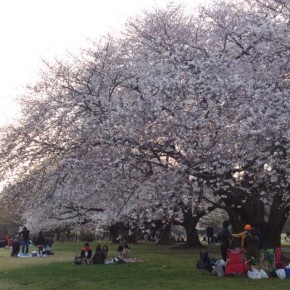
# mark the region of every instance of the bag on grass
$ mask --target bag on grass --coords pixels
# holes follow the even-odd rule
[[[256,269],[252,270],[249,270],[247,273],[248,278],[253,279],[261,279],[261,277],[259,271]]]
[[[204,252],[200,252],[200,259],[198,260],[196,265],[197,269],[203,269],[207,270],[211,272],[214,270],[215,260],[209,257],[208,252],[202,253]]]
[[[75,265],[82,265],[82,261],[83,263],[82,258],[77,254],[79,253],[76,253],[73,263]]]
[[[276,272],[277,276],[281,279],[285,279],[286,277],[286,273],[284,269],[277,269]]]
[[[222,259],[220,259],[216,261],[215,264],[214,269],[218,276],[220,277],[224,276],[224,268],[226,265],[225,261]]]
[[[248,278],[253,279],[258,279],[269,278],[267,274],[264,270],[260,269],[262,270],[252,269],[254,270],[249,270],[247,273]]]
[[[37,257],[38,255],[36,251],[33,251],[31,254],[32,257]]]
[[[268,274],[262,269],[260,269],[259,272],[262,279],[265,278],[269,278]]]

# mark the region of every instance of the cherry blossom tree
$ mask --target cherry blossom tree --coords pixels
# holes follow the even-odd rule
[[[289,58],[289,3],[282,0],[235,1],[218,2],[210,8],[203,8],[197,16],[186,15],[181,7],[171,5],[164,9],[144,12],[144,16],[129,20],[123,35],[116,39],[109,37],[92,45],[79,56],[72,56],[70,61],[58,61],[46,64],[47,68],[41,75],[38,83],[30,88],[23,100],[23,117],[19,125],[2,131],[0,158],[2,179],[11,179],[3,194],[17,202],[19,211],[27,222],[44,225],[51,228],[62,223],[74,227],[85,224],[109,226],[119,222],[142,228],[142,223],[181,224],[186,228],[189,246],[196,245],[198,241],[194,230],[200,218],[219,206],[230,209],[240,216],[244,222],[253,223],[266,235],[269,246],[280,245],[279,235],[289,214]]]

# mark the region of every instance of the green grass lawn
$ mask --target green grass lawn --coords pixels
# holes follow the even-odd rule
[[[158,246],[154,244],[142,244],[132,245],[131,249],[134,256],[144,259],[144,263],[131,263],[120,265],[98,265],[74,266],[72,262],[76,252],[80,250],[83,243],[64,242],[66,243],[54,243],[54,249],[55,255],[44,258],[32,257],[34,258],[14,258],[10,257],[10,249],[0,249],[0,290],[37,289],[37,290],[48,289],[57,289],[61,290],[70,289],[77,289],[81,290],[92,289],[116,289],[120,290],[125,289],[161,289],[168,290],[173,289],[180,290],[184,289],[205,290],[271,290],[275,289],[284,290],[290,290],[290,279],[282,280],[276,278],[272,278],[260,280],[249,280],[246,276],[224,277],[218,277],[206,271],[197,270],[195,265],[199,254],[199,249],[182,249],[175,246]],[[116,255],[117,245],[109,244],[109,256],[112,257]],[[211,257],[220,257],[218,247],[210,247]],[[91,243],[92,248],[95,248],[95,243]]]

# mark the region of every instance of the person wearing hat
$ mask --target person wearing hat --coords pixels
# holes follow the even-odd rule
[[[241,239],[241,248],[244,248],[244,242],[247,235],[251,232],[252,228],[250,224],[246,224],[244,227],[244,231],[240,233],[234,234],[233,232],[232,237],[235,238]]]

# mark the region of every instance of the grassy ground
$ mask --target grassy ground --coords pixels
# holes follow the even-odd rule
[[[150,289],[179,290],[185,289],[204,290],[271,290],[276,289],[283,290],[290,289],[290,279],[282,280],[275,278],[260,280],[249,280],[246,276],[224,277],[218,277],[206,271],[197,270],[195,266],[198,258],[199,250],[182,249],[175,246],[159,246],[152,244],[140,244],[131,246],[133,255],[144,259],[144,263],[131,263],[120,265],[100,265],[74,266],[72,262],[76,252],[83,246],[79,243],[67,242],[65,243],[55,243],[54,246],[55,255],[44,258],[14,258],[10,257],[10,249],[4,249],[0,250],[0,290],[20,290],[30,289],[34,290],[50,289],[61,290],[80,289],[78,290],[96,289],[100,290],[105,289],[131,289],[146,290]],[[109,244],[109,257],[116,255],[117,245],[113,245]],[[217,246],[209,248],[212,257],[219,257],[219,251]],[[96,246],[91,243],[92,247]]]

